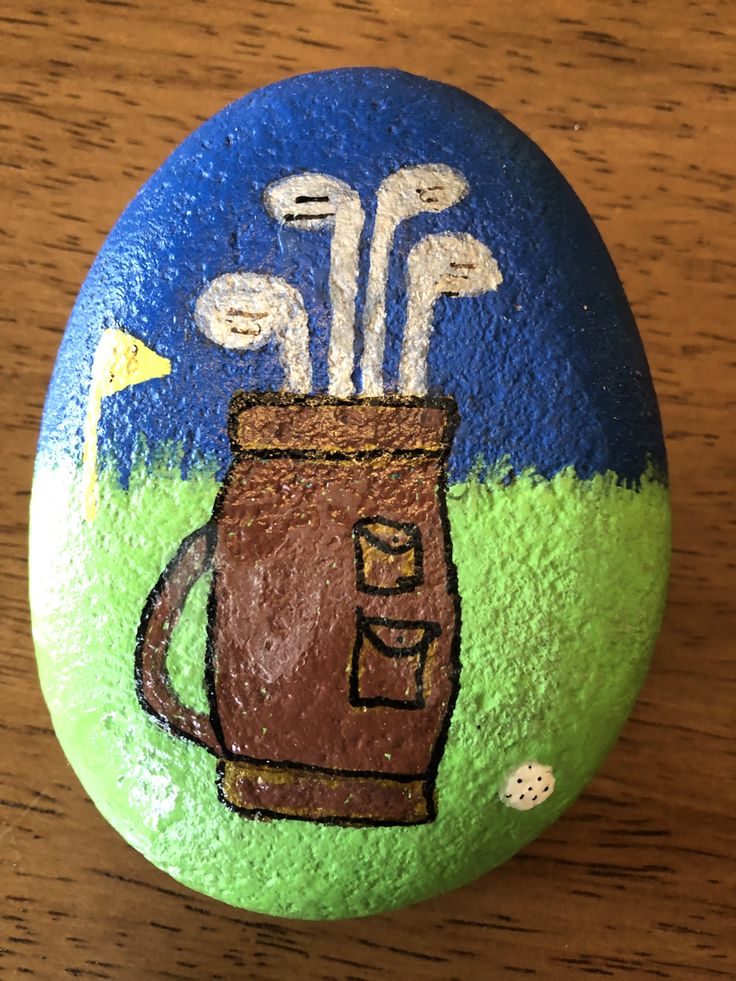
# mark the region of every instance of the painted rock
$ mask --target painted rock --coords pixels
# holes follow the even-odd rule
[[[232,904],[284,916],[330,919],[387,910],[457,886],[509,857],[559,816],[584,787],[617,736],[644,677],[663,607],[670,542],[665,456],[656,400],[636,327],[609,256],[579,200],[542,152],[497,113],[459,90],[398,72],[359,68],[298,77],[257,92],[223,110],[182,144],[140,192],[113,229],[80,292],[59,353],[44,414],[32,498],[31,567],[34,632],[42,684],[63,749],[99,810],[135,848],[184,884]]]

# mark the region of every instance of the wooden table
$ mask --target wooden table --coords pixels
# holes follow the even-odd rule
[[[736,339],[734,146],[736,5],[728,2],[554,0],[543,4],[376,0],[251,0],[243,3],[110,0],[17,0],[4,6],[2,165],[2,460],[2,784],[0,806],[0,973],[2,977],[154,979],[260,978],[458,978],[611,976],[700,979],[736,977],[734,908],[736,650],[736,465],[734,432]],[[621,739],[588,790],[560,822],[508,864],[458,892],[391,915],[343,923],[290,923],[238,911],[191,893],[154,868],[116,835],[86,798],[54,738],[36,678],[26,598],[27,505],[38,422],[57,346],[76,292],[106,234],[135,190],[190,130],[235,97],[284,75],[347,64],[398,66],[459,85],[493,104],[535,139],[566,174],[600,225],[639,320],[662,407],[671,463],[674,545],[670,601],[651,675]]]

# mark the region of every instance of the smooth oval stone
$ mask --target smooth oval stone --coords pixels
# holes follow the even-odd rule
[[[457,89],[395,71],[351,69],[292,78],[231,104],[187,139],[140,191],[112,231],[80,292],[56,364],[43,419],[32,500],[32,607],[40,676],[58,736],[78,776],[104,816],[153,863],[194,889],[245,908],[291,917],[334,918],[388,910],[458,886],[503,861],[555,820],[581,792],[616,738],[644,678],[663,606],[670,549],[665,454],[657,405],[640,339],[613,264],[580,201],[542,152],[494,110]]]

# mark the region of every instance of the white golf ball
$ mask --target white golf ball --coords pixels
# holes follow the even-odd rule
[[[505,805],[517,810],[526,811],[534,808],[545,801],[555,789],[555,778],[551,767],[539,763],[535,761],[527,761],[517,768],[509,775],[499,791],[499,797]]]

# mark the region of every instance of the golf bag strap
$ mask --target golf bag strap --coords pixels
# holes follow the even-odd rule
[[[172,635],[180,617],[190,591],[197,581],[211,568],[216,534],[214,523],[210,522],[186,538],[150,593],[144,608],[137,638],[135,665],[136,689],[140,703],[163,727],[202,745],[215,755],[221,756],[221,749],[209,716],[184,705],[175,690],[167,667],[167,657]]]

